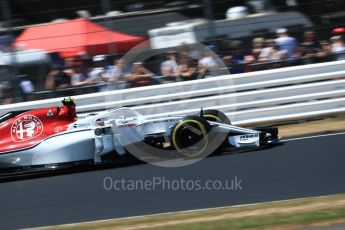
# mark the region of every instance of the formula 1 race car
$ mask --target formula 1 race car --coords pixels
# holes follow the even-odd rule
[[[71,98],[63,99],[62,106],[24,111],[10,112],[0,117],[0,170],[15,169],[53,169],[62,165],[75,165],[85,161],[91,164],[100,164],[108,162],[112,159],[131,154],[139,158],[143,156],[151,156],[166,160],[170,157],[196,158],[203,157],[226,148],[234,149],[247,148],[257,148],[270,145],[279,141],[277,128],[273,127],[255,129],[247,129],[233,126],[225,114],[216,110],[201,110],[199,115],[191,116],[180,116],[155,119],[147,119],[141,114],[129,108],[117,108],[96,113],[76,114],[76,106]]]

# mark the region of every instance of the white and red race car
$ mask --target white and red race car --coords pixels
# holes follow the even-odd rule
[[[63,106],[8,113],[0,117],[0,170],[44,169],[54,169],[62,165],[75,165],[84,162],[91,164],[97,164],[108,163],[110,159],[132,154],[137,157],[144,156],[154,156],[166,160],[165,156],[171,156],[187,158],[194,158],[203,157],[218,151],[222,148],[257,148],[279,142],[278,129],[274,127],[268,127],[257,129],[246,129],[231,125],[227,116],[220,111],[212,110],[201,111],[198,116],[178,116],[155,119],[147,119],[141,114],[129,108],[117,108],[102,112],[76,115],[76,106],[72,99],[63,99]],[[163,151],[169,151],[168,155]]]

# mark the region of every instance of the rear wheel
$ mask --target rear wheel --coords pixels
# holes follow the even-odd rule
[[[204,118],[196,116],[187,116],[173,126],[170,138],[172,142],[173,146],[179,153],[184,155],[188,157],[197,157],[205,153],[207,148],[209,144],[209,132],[211,129],[211,125]]]

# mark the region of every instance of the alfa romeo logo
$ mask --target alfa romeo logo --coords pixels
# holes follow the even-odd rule
[[[32,115],[27,115],[20,117],[13,122],[11,129],[11,136],[14,142],[21,142],[32,139],[41,135],[43,131],[43,125],[42,123],[36,116]]]

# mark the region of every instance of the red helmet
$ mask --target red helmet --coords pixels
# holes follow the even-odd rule
[[[76,106],[72,98],[70,96],[69,98],[65,98],[62,100],[63,106],[61,106],[59,107],[59,111],[58,113],[59,117],[67,119],[71,119],[73,120],[77,117],[76,112]]]

